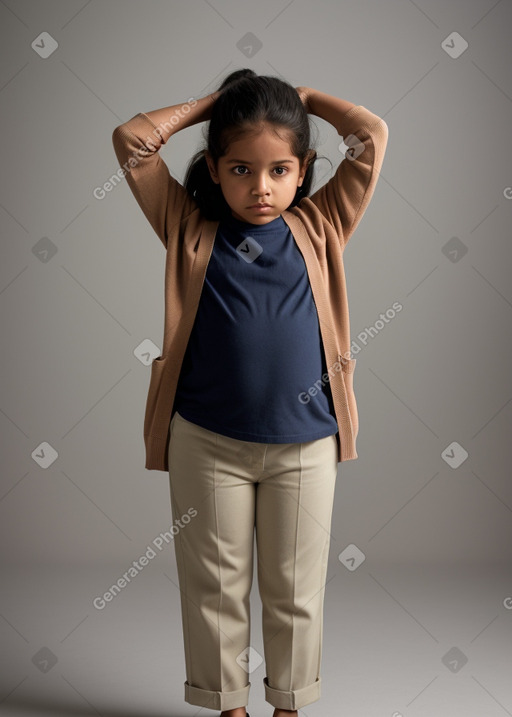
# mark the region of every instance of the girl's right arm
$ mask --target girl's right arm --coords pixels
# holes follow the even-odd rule
[[[219,94],[218,90],[198,100],[193,99],[181,104],[159,109],[144,113],[161,132],[162,138],[162,143],[165,144],[173,133],[197,123],[210,119],[212,107]]]
[[[143,212],[163,244],[167,248],[170,230],[179,224],[182,219],[197,209],[197,204],[182,185],[170,175],[169,169],[159,153],[161,146],[167,142],[171,135],[179,130],[210,118],[213,105],[219,93],[215,92],[202,98],[136,115],[126,122],[116,127],[112,135],[113,146],[121,168],[118,172],[118,176],[125,176],[130,189]]]

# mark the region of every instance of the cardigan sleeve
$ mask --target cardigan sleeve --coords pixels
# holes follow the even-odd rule
[[[197,204],[184,187],[171,175],[165,162],[159,154],[159,150],[164,143],[153,122],[143,113],[139,113],[125,123],[118,126],[113,130],[112,139],[115,153],[124,172],[129,186],[137,202],[156,233],[166,248],[171,229],[185,217],[197,209]]]
[[[388,129],[385,121],[361,105],[356,105],[338,119],[336,130],[348,148],[333,176],[311,196],[303,199],[299,206],[307,213],[308,200],[312,202],[318,210],[334,228],[344,246],[358,225],[372,197],[379,175],[387,145]]]

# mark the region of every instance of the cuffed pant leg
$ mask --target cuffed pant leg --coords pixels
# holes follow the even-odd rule
[[[323,630],[323,609],[333,503],[338,464],[336,436],[332,435],[315,441],[295,444],[268,444],[265,459],[265,471],[259,480],[256,499],[256,534],[258,558],[258,580],[263,609],[262,621],[266,668],[264,683],[266,701],[276,708],[296,710],[319,699],[321,683],[320,673]]]
[[[256,486],[237,459],[238,442],[196,425],[175,413],[172,420],[169,450],[169,471],[173,524],[182,526],[174,539],[181,598],[182,621],[186,668],[185,701],[191,704],[218,710],[225,710],[248,705],[250,687],[247,654],[250,643],[250,592],[252,583],[255,497]]]

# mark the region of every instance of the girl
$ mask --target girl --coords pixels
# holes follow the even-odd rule
[[[324,593],[337,463],[357,458],[358,413],[353,388],[354,358],[350,358],[350,333],[343,253],[373,194],[389,137],[386,123],[366,108],[311,88],[301,87],[245,69],[230,74],[216,92],[197,100],[137,115],[113,131],[113,146],[137,202],[166,248],[164,341],[161,355],[153,359],[144,424],[147,469],[168,471],[181,604],[186,671],[185,702],[222,711],[222,717],[245,717],[251,683],[248,676],[263,660],[250,644],[250,593],[253,575],[253,541],[255,532],[265,660],[264,697],[274,708],[274,717],[296,716],[298,709],[320,699]],[[332,124],[348,148],[333,177],[310,196],[316,152],[310,146],[309,112]],[[209,119],[207,145],[192,158],[183,186],[172,177],[158,151],[176,131]]]

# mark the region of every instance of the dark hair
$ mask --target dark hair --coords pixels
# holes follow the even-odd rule
[[[308,115],[296,90],[292,85],[276,77],[259,75],[249,69],[239,69],[227,76],[219,87],[220,93],[213,106],[207,129],[206,146],[193,156],[187,168],[184,185],[190,195],[196,200],[205,219],[218,220],[231,215],[231,210],[222,193],[220,185],[212,181],[206,161],[205,148],[209,152],[215,164],[228,150],[229,144],[259,123],[264,122],[289,131],[291,151],[298,158],[301,166],[305,160],[308,164],[302,185],[298,188],[290,207],[295,206],[303,196],[308,196],[313,182],[314,163],[317,157],[316,151],[310,149],[310,127]]]

